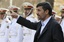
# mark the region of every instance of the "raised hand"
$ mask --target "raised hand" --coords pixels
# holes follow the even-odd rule
[[[18,14],[11,10],[11,14],[12,18],[17,18],[18,16]]]

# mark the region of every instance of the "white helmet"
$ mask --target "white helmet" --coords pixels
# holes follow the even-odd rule
[[[64,11],[64,6],[60,6],[60,11]]]
[[[3,12],[1,13],[6,13],[7,10],[8,12],[8,9],[4,8],[0,8],[0,13]]]
[[[21,5],[25,8],[34,8],[32,4],[28,2],[26,2]]]
[[[52,14],[56,14],[58,13],[54,10],[52,10]]]
[[[16,10],[20,10],[20,8],[16,6],[12,5],[13,6],[9,6],[8,9]]]

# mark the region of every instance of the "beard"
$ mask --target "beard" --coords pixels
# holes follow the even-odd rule
[[[38,14],[38,20],[43,20],[44,21],[46,17],[46,15],[40,16]]]

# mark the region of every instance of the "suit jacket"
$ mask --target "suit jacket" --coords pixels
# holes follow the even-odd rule
[[[19,17],[17,21],[17,23],[18,23],[31,29],[37,30],[36,31],[34,39],[34,42],[63,42],[63,35],[61,27],[55,20],[53,17],[51,18],[45,27],[41,34],[40,35],[41,22],[35,23],[30,22],[30,21],[25,19],[21,17]]]

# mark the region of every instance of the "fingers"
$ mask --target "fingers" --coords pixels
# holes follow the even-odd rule
[[[17,18],[18,16],[17,12],[16,14],[13,10],[11,10],[11,14],[12,18]]]
[[[19,14],[15,13],[12,9],[10,12],[11,12],[11,15],[17,15]]]

